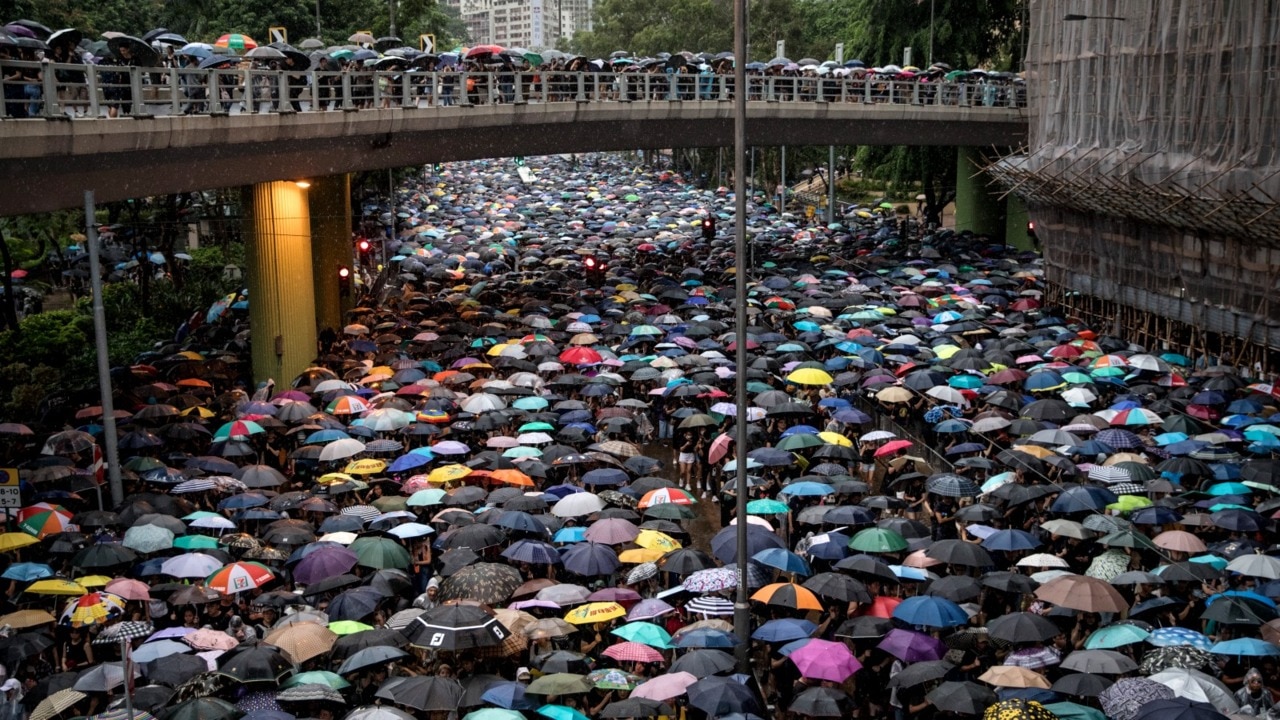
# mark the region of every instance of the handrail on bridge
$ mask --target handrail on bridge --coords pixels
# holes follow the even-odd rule
[[[252,68],[148,68],[132,66],[86,65],[0,60],[4,100],[0,105],[0,120],[175,116],[195,114],[241,115],[401,108],[405,109],[502,104],[557,103],[618,103],[648,101],[730,101],[734,94],[733,76],[594,72],[339,71],[292,71]],[[771,102],[847,103],[972,108],[1025,108],[1027,91],[1021,83],[917,82],[845,77],[748,76],[749,100]]]

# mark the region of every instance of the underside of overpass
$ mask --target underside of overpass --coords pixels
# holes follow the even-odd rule
[[[100,203],[153,195],[469,159],[597,151],[732,146],[732,103],[721,101],[499,105],[228,116],[190,116],[80,120],[7,120],[0,129],[0,174],[9,185],[0,198],[0,216],[79,207],[86,189],[93,189]],[[1027,125],[1023,109],[854,104],[749,102],[748,144],[753,146],[810,145],[924,145],[1010,147],[1025,143]]]

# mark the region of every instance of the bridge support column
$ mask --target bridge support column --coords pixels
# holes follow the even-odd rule
[[[955,214],[955,228],[957,232],[968,230],[976,234],[989,236],[997,243],[1005,242],[1005,212],[1004,203],[987,183],[983,175],[974,176],[978,171],[981,159],[977,148],[960,147],[957,158]]]
[[[311,230],[308,190],[291,181],[273,181],[245,187],[242,191],[251,324],[253,377],[256,383],[272,378],[281,387],[309,365],[317,353],[316,308],[312,291],[298,292],[313,286]]]
[[[309,194],[311,217],[312,252],[311,256],[317,329],[330,328],[340,333],[344,323],[344,312],[352,307],[351,302],[340,297],[338,283],[338,270],[339,266],[354,267],[351,235],[352,223],[352,212],[350,200],[350,174],[343,174],[312,179]]]

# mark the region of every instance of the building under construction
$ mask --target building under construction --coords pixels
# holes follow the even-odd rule
[[[1026,68],[1031,110],[1030,145],[987,166],[993,180],[1025,200],[1043,248],[1052,301],[1082,320],[1117,330],[1154,350],[1169,349],[1250,366],[1267,375],[1280,371],[1280,155],[1280,2],[1225,0],[1031,0]]]

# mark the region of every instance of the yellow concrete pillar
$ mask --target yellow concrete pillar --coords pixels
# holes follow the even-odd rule
[[[313,285],[310,214],[307,189],[294,181],[277,181],[256,184],[243,189],[242,194],[248,275],[253,373],[255,383],[273,378],[278,386],[284,386],[309,365],[317,354],[317,341],[315,299],[311,289]]]
[[[310,198],[312,249],[312,263],[317,329],[329,327],[340,334],[345,319],[344,312],[354,306],[351,298],[344,299],[339,296],[338,271],[339,266],[354,267],[351,232],[352,224],[352,212],[350,200],[350,174],[342,174],[311,179]]]

